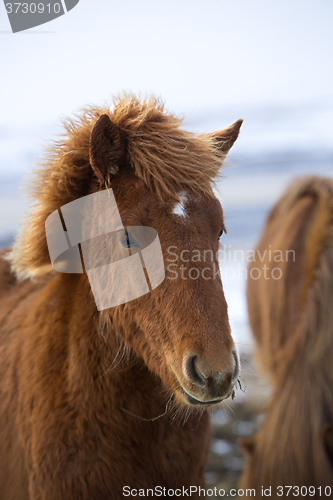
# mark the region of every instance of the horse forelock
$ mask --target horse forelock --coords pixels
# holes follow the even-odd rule
[[[66,164],[77,164],[78,159],[82,159],[82,164],[89,161],[89,139],[94,125],[101,115],[106,114],[124,136],[127,148],[127,160],[137,177],[143,180],[148,187],[154,190],[158,197],[162,199],[176,197],[177,193],[186,189],[213,197],[212,189],[226,155],[217,145],[217,141],[210,135],[198,135],[187,131],[182,128],[182,119],[166,111],[163,102],[153,97],[141,100],[132,95],[125,94],[115,98],[111,106],[84,108],[80,114],[73,120],[66,120],[64,124],[66,131]],[[51,149],[52,161],[61,161],[63,154],[59,149],[58,143]]]

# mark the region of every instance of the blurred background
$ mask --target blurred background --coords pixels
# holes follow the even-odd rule
[[[221,254],[222,274],[234,335],[242,355],[247,392],[237,394],[233,413],[218,412],[214,417],[214,437],[207,479],[210,484],[235,484],[243,462],[236,444],[237,436],[251,434],[260,420],[252,411],[262,403],[252,403],[257,396],[262,402],[267,396],[267,389],[251,364],[252,341],[247,322],[245,296],[246,276],[238,268],[247,266],[243,258],[233,258],[237,249],[247,250],[255,245],[269,209],[292,179],[307,173],[333,176],[333,69],[332,60],[333,38],[333,3],[329,0],[281,0],[277,2],[238,0],[233,2],[221,0],[118,1],[91,2],[81,0],[73,10],[52,22],[21,33],[12,34],[4,6],[0,8],[1,77],[0,136],[0,247],[11,245],[28,202],[20,189],[47,141],[61,132],[61,117],[70,116],[82,106],[111,101],[111,96],[124,90],[161,96],[168,110],[184,117],[184,126],[193,131],[203,133],[226,127],[239,118],[245,119],[240,136],[231,152],[218,189],[225,215],[228,233],[221,242],[229,252],[225,259]]]

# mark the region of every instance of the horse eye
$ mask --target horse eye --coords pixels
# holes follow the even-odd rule
[[[140,248],[140,246],[138,242],[126,231],[123,231],[121,235],[120,242],[123,247],[127,249],[134,248]]]
[[[218,236],[218,240],[220,240],[220,239],[224,232],[225,233],[226,233],[226,229],[224,225],[223,225],[220,231]]]

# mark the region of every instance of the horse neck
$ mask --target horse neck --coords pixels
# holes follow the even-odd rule
[[[62,319],[67,315],[68,369],[68,389],[70,393],[81,395],[77,399],[81,412],[98,412],[101,404],[107,402],[110,415],[119,412],[121,407],[127,408],[134,413],[140,413],[147,409],[149,414],[143,416],[153,417],[162,412],[165,406],[164,396],[159,398],[163,391],[160,379],[151,373],[140,358],[125,344],[113,324],[112,317],[109,312],[97,312],[88,281],[82,276],[59,275],[55,289],[70,290],[70,302],[63,301],[57,308],[57,313]],[[156,396],[153,404],[151,400],[152,392]]]

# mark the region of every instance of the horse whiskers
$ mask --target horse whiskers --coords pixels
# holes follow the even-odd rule
[[[181,410],[184,410],[179,413],[180,417],[179,425],[185,425],[190,415],[191,411],[189,407],[182,406]]]
[[[105,341],[106,343],[109,340],[111,332],[111,322],[109,317],[102,312],[99,316],[98,323],[98,331]]]
[[[199,418],[198,421],[198,425],[194,428],[191,430],[193,431],[197,430],[200,424],[201,419],[203,414],[205,410],[204,408],[200,408],[199,412],[200,412]]]
[[[258,377],[258,373],[257,372],[253,367],[246,365],[245,366],[243,362],[242,367],[242,371],[241,369],[242,374],[247,375],[253,377]]]
[[[173,414],[171,418],[171,424],[175,423],[176,419],[179,416],[180,408],[179,406],[175,408]]]
[[[179,384],[174,390],[171,395],[166,405],[164,413],[152,418],[145,418],[133,413],[126,409],[122,407],[120,407],[121,410],[126,413],[132,416],[139,418],[140,420],[147,421],[154,421],[166,415],[170,410],[172,406],[172,400],[173,396],[176,391],[180,386]]]
[[[117,368],[121,365],[126,361],[127,367],[130,363],[131,351],[129,347],[124,341],[120,340],[118,340],[119,344],[118,349],[114,358],[111,364],[99,378],[103,377],[104,376]]]
[[[234,410],[229,402],[225,402],[225,405],[228,411],[232,412],[232,413],[235,417],[235,410]]]
[[[126,364],[129,365],[131,360],[131,350],[129,346],[125,343],[123,339],[120,335],[115,327],[113,326],[109,315],[101,313],[99,316],[98,325],[98,331],[104,340],[106,344],[111,345],[111,337],[113,345],[116,341],[119,345],[116,353],[113,360],[110,365],[105,371],[99,378],[100,378],[121,365],[126,361]],[[112,332],[115,334],[112,336]]]
[[[171,424],[175,423],[179,426],[181,425],[185,425],[189,418],[193,415],[197,413],[200,413],[199,421],[198,425],[194,430],[198,428],[202,415],[205,410],[205,408],[204,407],[194,408],[184,404],[185,403],[180,403],[179,405],[175,407],[174,412],[171,418]]]
[[[171,421],[171,423],[177,423],[178,426],[182,424],[182,419],[186,410],[185,404],[181,403],[180,406],[176,407],[173,415]]]

